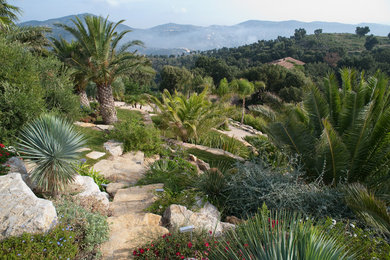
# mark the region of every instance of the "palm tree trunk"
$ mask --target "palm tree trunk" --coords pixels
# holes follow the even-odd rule
[[[117,113],[116,113],[114,101],[112,89],[111,85],[107,85],[103,84],[101,85],[97,85],[98,95],[98,100],[100,104],[100,110],[104,124],[112,124],[116,122],[117,120]]]
[[[243,99],[242,114],[241,123],[242,125],[244,121],[245,109],[245,96]]]
[[[85,90],[81,90],[79,93],[80,101],[81,106],[83,107],[90,108],[90,104]]]

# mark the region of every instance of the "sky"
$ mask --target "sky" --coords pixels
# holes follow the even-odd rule
[[[97,15],[109,16],[112,21],[126,20],[124,24],[136,28],[147,28],[166,23],[190,24],[203,26],[214,25],[231,25],[250,20],[263,20],[274,21],[297,20],[306,22],[317,21],[337,22],[355,24],[364,22],[385,24],[390,25],[390,0],[9,0],[8,3],[22,8],[23,13],[19,21],[38,20],[43,20],[81,13],[91,13]]]

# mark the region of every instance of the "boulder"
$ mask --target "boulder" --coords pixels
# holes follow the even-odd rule
[[[235,227],[235,225],[228,223],[222,222],[217,218],[215,217],[215,213],[209,212],[206,208],[203,213],[199,212],[193,212],[185,207],[184,206],[172,204],[164,213],[162,222],[172,229],[177,229],[181,227],[186,226],[193,225],[195,228],[195,230],[205,230],[212,231],[215,236],[220,236],[226,231]]]
[[[199,210],[199,213],[201,213],[215,218],[219,220],[221,219],[221,214],[215,206],[208,202],[206,202],[203,207]]]
[[[16,172],[21,174],[23,180],[27,185],[30,189],[34,190],[36,188],[36,184],[34,184],[30,178],[29,171],[26,169],[24,161],[20,158],[16,157],[12,157],[8,159],[6,163],[7,164],[11,167],[10,168],[9,172]]]
[[[91,207],[94,209],[103,213],[107,212],[109,208],[109,197],[107,193],[101,192],[98,185],[94,181],[92,177],[86,176],[76,175],[73,183],[70,184],[67,189],[70,194],[78,193],[76,196],[81,205]]]
[[[204,172],[210,170],[210,165],[202,160],[198,158],[194,155],[190,154],[189,157],[189,162],[198,168],[198,172]]]
[[[12,236],[17,236],[21,235],[25,232],[32,233],[41,233],[49,231],[56,223],[57,219],[57,216],[55,208],[52,202],[48,200],[37,198],[35,195],[23,180],[21,174],[14,172],[4,176],[0,176],[0,240]]]
[[[123,153],[123,144],[124,143],[113,140],[109,140],[103,144],[105,150],[112,154],[114,156],[121,156]]]

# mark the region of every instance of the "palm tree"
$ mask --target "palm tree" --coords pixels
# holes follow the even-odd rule
[[[12,5],[8,4],[6,0],[0,0],[0,30],[1,30],[14,23],[14,21],[18,20],[18,14],[22,13],[21,12],[20,8],[17,7]]]
[[[86,62],[78,65],[83,66],[89,78],[96,84],[98,92],[98,99],[103,120],[107,124],[111,124],[117,121],[117,117],[116,113],[111,85],[116,78],[132,70],[141,63],[139,58],[134,53],[126,52],[128,48],[136,44],[141,44],[138,40],[123,45],[119,49],[119,43],[124,36],[132,30],[126,30],[121,32],[117,32],[117,28],[124,20],[114,23],[108,21],[108,16],[105,20],[103,17],[85,16],[83,22],[77,17],[73,22],[76,27],[71,27],[64,24],[58,25],[71,33],[76,39],[80,45],[84,57],[88,57]]]
[[[31,178],[43,192],[49,192],[55,196],[64,189],[67,184],[72,181],[76,173],[75,166],[78,161],[80,153],[78,151],[85,143],[84,137],[75,130],[73,125],[64,119],[49,115],[44,115],[29,123],[21,130],[18,142],[18,151],[20,151],[23,157],[37,164],[37,167],[32,171]]]
[[[68,42],[61,37],[59,40],[51,38],[52,43],[53,51],[60,60],[66,64],[72,69],[72,73],[74,78],[75,86],[75,92],[79,94],[81,106],[89,108],[90,106],[88,98],[86,92],[86,87],[89,81],[85,69],[87,66],[86,62],[88,57],[85,57],[84,58],[80,43],[74,41]]]
[[[191,139],[197,141],[200,135],[209,131],[214,127],[217,127],[223,123],[226,117],[224,109],[208,101],[207,96],[208,88],[206,87],[201,94],[194,93],[188,98],[181,93],[175,92],[175,95],[171,95],[168,90],[164,90],[161,103],[157,98],[152,97],[154,102],[158,107],[163,121],[175,134],[178,137],[183,141],[188,141]]]
[[[366,80],[363,73],[359,75],[355,70],[343,69],[341,73],[342,84],[340,88],[334,74],[330,74],[325,80],[323,89],[314,86],[310,87],[303,103],[292,107],[277,118],[275,122],[269,125],[267,133],[279,148],[288,147],[291,152],[299,154],[310,177],[315,178],[322,176],[325,182],[336,184],[341,181],[370,183],[371,187],[381,184],[385,185],[389,179],[390,145],[388,134],[390,130],[390,90],[386,76],[380,72]]]
[[[242,108],[242,112],[241,123],[242,125],[244,121],[245,111],[245,98],[253,94],[255,90],[254,85],[254,84],[250,82],[246,79],[240,79],[238,80],[233,80],[231,83],[232,88],[233,88],[235,93],[239,95],[240,99],[241,97],[243,101]]]

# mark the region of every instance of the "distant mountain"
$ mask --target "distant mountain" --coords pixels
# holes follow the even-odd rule
[[[145,43],[146,48],[139,48],[139,53],[157,55],[161,54],[165,55],[186,53],[192,50],[206,50],[227,47],[235,47],[256,42],[259,40],[267,40],[274,39],[280,36],[288,37],[294,34],[295,29],[304,27],[308,34],[312,34],[317,29],[322,29],[324,33],[355,33],[356,26],[369,26],[372,34],[380,36],[387,36],[390,31],[390,25],[385,25],[368,23],[354,24],[348,24],[328,22],[302,22],[293,20],[279,22],[251,20],[232,26],[226,26],[214,25],[206,27],[190,25],[184,25],[171,23],[160,25],[147,29],[142,29],[132,28],[123,24],[118,27],[118,31],[131,29],[133,31],[125,37],[124,41],[140,40]],[[42,21],[31,21],[20,23],[19,26],[47,26],[53,28],[52,38],[61,36],[68,40],[72,39],[71,35],[62,29],[54,26],[57,23],[72,25],[71,19],[73,19],[77,16],[82,17],[89,14],[80,14]]]

